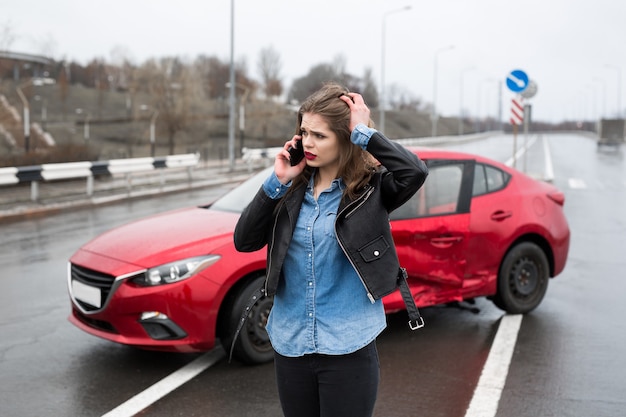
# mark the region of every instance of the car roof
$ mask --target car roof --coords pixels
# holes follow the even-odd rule
[[[420,157],[420,159],[429,160],[433,159],[454,160],[475,160],[479,162],[487,163],[501,168],[509,172],[510,168],[504,164],[493,159],[475,154],[447,149],[415,146],[407,146],[408,149]]]

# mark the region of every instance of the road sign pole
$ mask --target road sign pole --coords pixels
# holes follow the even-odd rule
[[[527,157],[528,151],[527,147],[529,127],[530,121],[530,105],[524,105],[524,117],[523,121],[524,127],[524,149],[525,147],[524,157],[523,172],[527,173]]]
[[[513,148],[512,165],[514,169],[516,166],[516,155],[517,143],[518,125],[514,123],[513,128]]]
[[[517,166],[516,165],[517,140],[518,126],[523,122],[524,118],[524,111],[521,99],[520,97],[516,97],[511,100],[511,113],[510,122],[513,128],[513,167]]]

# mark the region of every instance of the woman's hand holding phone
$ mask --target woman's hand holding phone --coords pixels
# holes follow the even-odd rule
[[[291,141],[287,141],[284,146],[282,151],[277,154],[275,159],[274,170],[277,177],[282,184],[286,184],[302,172],[306,164],[304,157],[304,150],[302,144],[302,137],[295,134]]]

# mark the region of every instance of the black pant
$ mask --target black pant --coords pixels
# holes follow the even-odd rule
[[[313,354],[292,358],[275,353],[275,365],[279,395],[285,417],[370,417],[373,412],[379,381],[379,363],[375,341],[354,353],[343,355],[329,355]]]

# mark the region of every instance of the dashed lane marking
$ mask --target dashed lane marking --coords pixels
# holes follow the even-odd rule
[[[573,189],[583,189],[587,188],[587,186],[585,182],[581,179],[573,178],[569,178],[568,181],[569,187]]]

